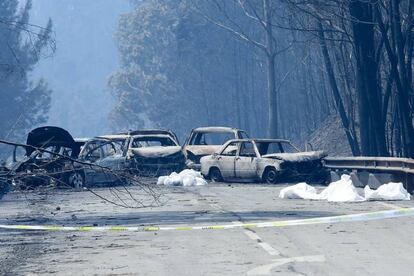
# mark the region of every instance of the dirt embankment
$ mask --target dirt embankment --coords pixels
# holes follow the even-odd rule
[[[322,123],[320,127],[311,134],[309,138],[309,142],[313,147],[314,150],[323,150],[327,152],[331,156],[352,156],[351,150],[349,146],[348,142],[339,117],[335,114],[330,116]]]

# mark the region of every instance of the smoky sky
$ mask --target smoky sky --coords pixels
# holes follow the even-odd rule
[[[129,5],[127,0],[102,0],[98,1],[70,0],[59,1],[53,0],[33,0],[33,6],[31,12],[31,23],[43,26],[47,23],[48,18],[52,18],[54,35],[56,42],[56,52],[51,56],[44,57],[37,66],[32,75],[33,80],[45,78],[53,92],[48,124],[67,128],[75,137],[92,136],[104,133],[108,130],[108,115],[113,105],[114,100],[107,88],[107,81],[109,76],[118,67],[118,53],[113,35],[117,27],[119,15],[128,10]]]

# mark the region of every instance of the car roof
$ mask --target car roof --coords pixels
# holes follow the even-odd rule
[[[230,127],[216,126],[211,126],[209,127],[201,127],[195,128],[194,127],[193,132],[227,132],[242,131],[242,130],[235,128]]]
[[[290,141],[285,139],[279,139],[261,138],[254,138],[252,139],[232,139],[227,142],[227,143],[232,142],[252,142],[252,141],[260,143],[272,143],[283,142],[290,143]]]
[[[74,138],[75,142],[79,143],[83,143],[88,141],[93,138],[89,137],[83,137],[81,138]]]
[[[111,140],[120,139],[126,139],[130,137],[130,135],[124,134],[112,134],[108,135],[104,135],[96,137],[94,138],[97,139],[107,139]]]
[[[178,144],[178,138],[176,134],[172,131],[168,129],[141,129],[137,130],[120,133],[118,134],[125,135],[135,136],[139,135],[143,136],[148,135],[167,135],[173,138]]]
[[[175,136],[175,135],[171,130],[163,129],[140,129],[142,130],[137,130],[121,133],[120,134],[138,135],[151,135],[162,134],[171,135]]]

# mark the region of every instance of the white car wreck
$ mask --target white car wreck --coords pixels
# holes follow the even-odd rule
[[[271,184],[283,181],[292,181],[325,182],[327,175],[327,171],[323,168],[321,160],[327,155],[323,151],[301,152],[287,140],[275,139],[233,139],[224,144],[219,152],[201,158],[201,172],[203,176],[215,182],[226,181],[262,181]]]
[[[249,137],[246,132],[242,130],[236,128],[226,127],[200,127],[192,130],[190,135],[186,141],[184,147],[184,152],[187,158],[186,164],[188,168],[200,170],[201,166],[200,163],[200,159],[204,156],[210,155],[219,151],[224,143],[232,139],[245,139]]]

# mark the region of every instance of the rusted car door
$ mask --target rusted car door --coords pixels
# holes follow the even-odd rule
[[[217,157],[217,163],[220,170],[223,178],[226,179],[230,179],[235,178],[235,160],[237,153],[239,145],[239,143],[237,142],[231,142]]]
[[[257,157],[254,146],[253,142],[242,142],[240,146],[239,154],[235,159],[235,177],[243,179],[255,179],[257,176]]]

